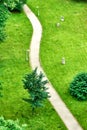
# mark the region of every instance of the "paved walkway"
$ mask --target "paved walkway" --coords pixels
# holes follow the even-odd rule
[[[42,27],[39,21],[32,11],[31,11],[27,5],[24,5],[23,7],[24,11],[31,23],[33,27],[33,35],[31,40],[30,53],[30,62],[32,69],[36,69],[34,68],[38,67],[38,73],[40,73],[40,71],[44,73],[45,74],[41,66],[40,67],[39,57],[39,53],[40,43],[42,32]],[[64,103],[61,99],[60,97],[53,87],[50,82],[47,85],[48,89],[49,87],[49,92],[51,96],[51,98],[49,98],[49,100],[60,117],[66,126],[68,130],[83,130],[76,120],[71,113]],[[46,77],[44,78],[48,80]]]

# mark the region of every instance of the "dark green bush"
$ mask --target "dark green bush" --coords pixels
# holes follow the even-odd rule
[[[13,11],[21,11],[22,7],[23,4],[26,3],[26,0],[0,0],[0,42],[1,42],[5,39],[6,35],[5,30],[5,25],[8,14],[7,16],[8,13],[8,10]]]
[[[8,10],[2,5],[0,5],[0,41],[3,41],[4,40],[6,36],[5,31],[5,23],[8,16]]]
[[[78,74],[73,80],[70,84],[70,94],[74,97],[75,97],[79,100],[87,100],[87,73],[83,72],[83,73]]]
[[[4,0],[4,5],[11,11],[21,11],[22,9],[22,5],[27,2],[25,1],[27,0]]]

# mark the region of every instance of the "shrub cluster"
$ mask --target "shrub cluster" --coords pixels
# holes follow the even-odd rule
[[[78,74],[73,80],[70,84],[70,94],[75,97],[79,100],[87,100],[87,73],[83,72],[83,73]]]
[[[25,130],[26,126],[26,124],[25,124],[21,126],[19,125],[19,121],[17,119],[16,121],[10,120],[5,120],[4,117],[0,117],[0,130]]]
[[[8,10],[11,11],[21,11],[22,7],[23,4],[26,3],[26,0],[0,0],[0,42],[4,40],[6,36],[5,29],[5,22],[7,18]]]
[[[22,7],[23,4],[26,3],[26,0],[4,0],[4,5],[11,11],[21,11]]]
[[[0,5],[0,41],[3,41],[4,40],[6,36],[5,31],[5,24],[8,14],[7,16],[8,13],[6,12],[8,12],[6,8],[2,5]]]

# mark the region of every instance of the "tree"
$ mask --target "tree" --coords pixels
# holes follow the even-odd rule
[[[24,89],[28,89],[27,90],[29,94],[29,99],[23,99],[26,101],[31,104],[32,110],[33,112],[36,107],[40,107],[43,106],[43,101],[48,98],[50,97],[49,94],[49,92],[47,92],[47,87],[45,85],[49,82],[47,80],[43,80],[43,76],[44,77],[42,73],[38,74],[37,73],[37,68],[35,68],[35,69],[32,73],[25,75],[24,80],[23,78]]]
[[[81,73],[77,75],[76,76],[70,84],[70,88],[69,91],[70,89],[70,94],[74,97],[75,97],[79,100],[87,100],[87,73],[83,72],[84,73]]]

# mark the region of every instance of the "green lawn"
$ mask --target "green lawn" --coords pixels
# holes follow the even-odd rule
[[[87,129],[87,105],[87,101],[82,102],[75,99],[70,96],[68,89],[69,89],[69,85],[75,75],[80,72],[87,72],[87,32],[86,34],[87,28],[87,5],[85,2],[72,0],[51,0],[48,2],[47,0],[43,1],[29,0],[29,5],[32,10],[36,13],[36,16],[38,14],[37,7],[38,5],[40,14],[38,17],[40,20],[43,27],[43,34],[41,43],[40,58],[41,64],[43,67],[49,79],[68,107],[84,129],[85,130]],[[62,57],[65,57],[66,61],[66,65],[62,65],[61,62]],[[64,21],[62,22],[61,20],[61,16],[64,16]],[[60,27],[55,26],[58,23],[60,23]]]
[[[38,109],[37,109],[35,114],[33,116],[32,114],[30,105],[22,100],[22,98],[27,98],[28,96],[27,92],[24,90],[22,80],[24,75],[27,73],[31,72],[31,68],[28,62],[27,60],[26,62],[26,50],[28,49],[30,42],[32,33],[32,29],[31,25],[26,17],[23,13],[15,13],[11,14],[7,22],[6,29],[7,37],[5,42],[0,44],[0,80],[2,83],[3,87],[3,91],[2,92],[3,96],[4,97],[0,98],[0,116],[4,115],[5,119],[12,119],[14,120],[19,119],[20,121],[20,123],[27,123],[28,125],[28,130],[66,130],[66,129],[63,123],[56,113],[55,111],[48,101],[46,101],[46,107]]]

